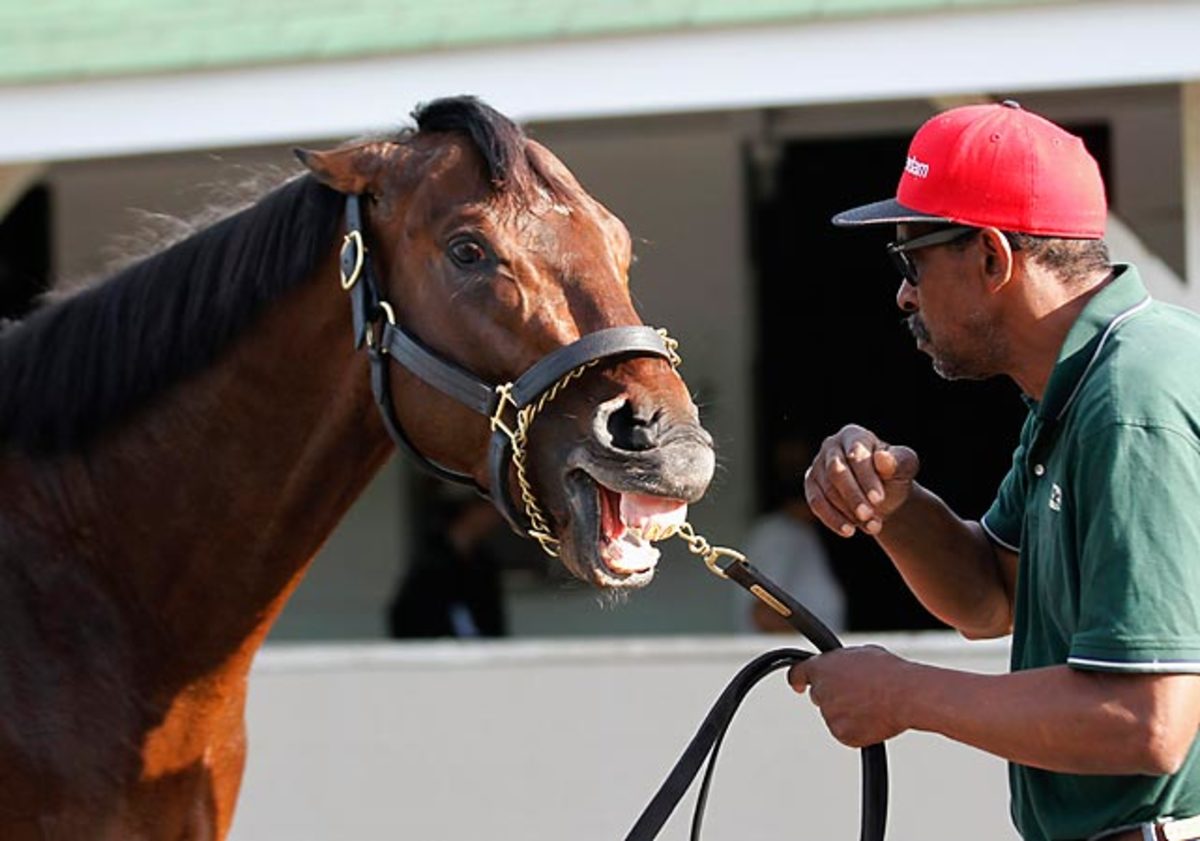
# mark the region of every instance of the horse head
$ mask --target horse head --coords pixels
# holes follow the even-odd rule
[[[319,181],[344,194],[361,196],[369,256],[397,324],[429,350],[487,383],[511,383],[548,355],[598,331],[642,325],[630,295],[631,237],[620,220],[584,190],[562,162],[500,114],[470,97],[434,101],[415,112],[417,127],[398,136],[353,143],[327,151],[299,151],[298,155]],[[664,354],[627,353],[606,356],[564,378],[528,425],[523,469],[500,473],[509,493],[542,511],[556,553],[575,575],[604,587],[638,587],[651,580],[659,551],[650,544],[683,520],[687,505],[703,495],[715,469],[712,442],[682,380]],[[407,438],[425,458],[489,488],[488,454],[495,423],[446,396],[402,365],[390,365],[394,413]]]

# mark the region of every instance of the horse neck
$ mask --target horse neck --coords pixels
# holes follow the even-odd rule
[[[197,656],[225,661],[238,650],[249,656],[255,650],[316,551],[389,454],[391,445],[373,410],[365,357],[353,351],[348,300],[339,290],[333,257],[314,276],[284,296],[208,370],[178,386],[88,455],[86,495],[92,505],[91,537],[103,554],[91,553],[91,560],[120,585],[137,610],[153,612],[156,627]]]

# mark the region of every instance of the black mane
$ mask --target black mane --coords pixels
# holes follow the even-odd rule
[[[207,367],[270,303],[309,276],[320,259],[332,247],[340,225],[343,197],[305,175],[283,185],[252,206],[126,268],[91,288],[35,311],[20,323],[0,324],[0,449],[13,448],[45,455],[80,449],[176,382]],[[536,181],[561,196],[565,188],[529,154],[525,135],[513,122],[474,97],[438,99],[415,110],[416,132],[460,132],[470,138],[481,154],[494,189],[505,195],[530,195]],[[397,138],[402,142],[415,134],[411,130]]]
[[[341,216],[342,197],[306,175],[286,183],[254,205],[162,251],[125,268],[107,281],[37,311],[0,332],[0,444],[39,454],[50,454],[77,449],[179,380],[204,368],[272,301],[307,277],[323,254],[332,247]]]
[[[498,193],[518,196],[529,195],[535,185],[540,185],[557,197],[567,196],[570,192],[562,182],[542,167],[540,161],[529,154],[526,136],[521,128],[504,115],[471,95],[439,99],[419,107],[411,114],[420,132],[458,132],[469,136],[482,156],[493,187]]]

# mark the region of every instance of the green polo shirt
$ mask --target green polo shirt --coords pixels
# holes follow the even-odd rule
[[[1200,673],[1200,315],[1151,300],[1133,267],[1118,266],[1118,276],[1089,301],[1066,338],[1040,404],[1032,401],[1012,465],[982,523],[992,540],[1020,554],[1011,665],[1014,671],[1066,664],[1078,669],[1124,673]],[[1195,741],[1182,769],[1172,776],[1105,776],[1056,773],[1010,764],[1011,808],[1015,824],[1026,841],[1080,840],[1101,831],[1161,817],[1185,817],[1200,814],[1200,752]]]

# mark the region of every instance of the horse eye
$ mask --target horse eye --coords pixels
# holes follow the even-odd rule
[[[472,268],[486,261],[488,257],[486,250],[476,240],[463,238],[452,242],[448,249],[448,253],[453,262],[461,268]]]

